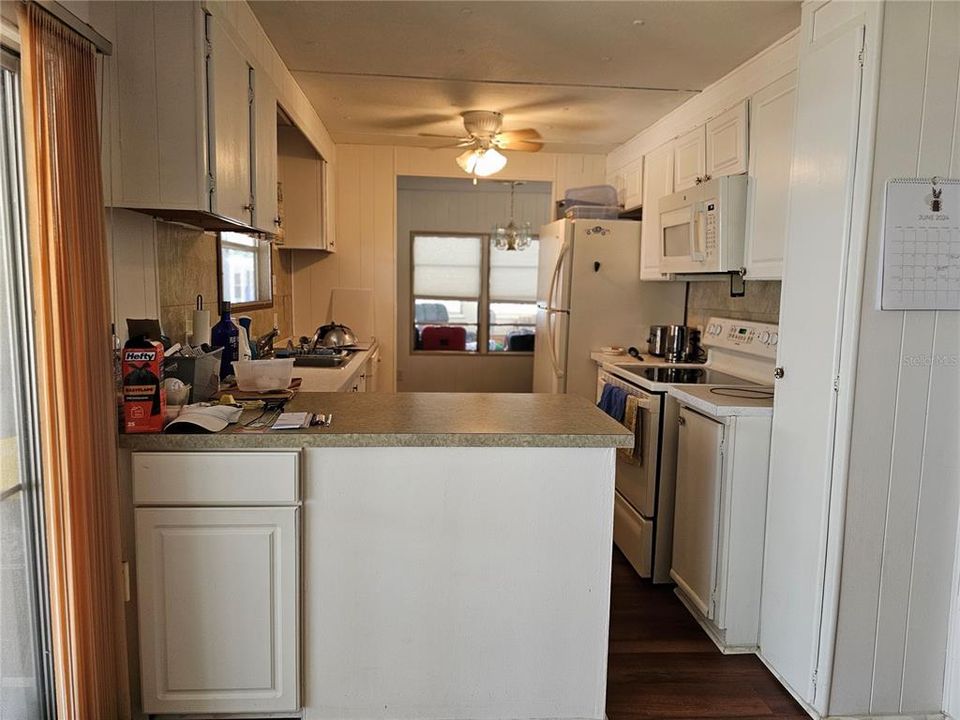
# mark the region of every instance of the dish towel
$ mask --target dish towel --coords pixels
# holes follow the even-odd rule
[[[600,399],[597,406],[607,414],[617,421],[623,423],[627,400],[627,393],[622,389],[606,382],[602,390]]]

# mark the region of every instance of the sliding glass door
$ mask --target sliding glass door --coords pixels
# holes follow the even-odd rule
[[[52,668],[50,664],[47,589],[43,538],[42,493],[39,456],[29,278],[29,262],[26,243],[19,67],[17,58],[3,49],[0,76],[0,115],[2,120],[0,142],[0,720],[47,720],[54,717]]]

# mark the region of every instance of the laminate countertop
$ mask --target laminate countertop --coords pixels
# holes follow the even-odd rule
[[[280,431],[249,431],[241,426],[256,417],[257,412],[245,412],[239,423],[213,434],[120,434],[120,448],[136,450],[179,450],[323,447],[631,447],[634,435],[587,400],[574,395],[465,393],[300,393],[287,403],[286,410],[333,414],[332,426]]]

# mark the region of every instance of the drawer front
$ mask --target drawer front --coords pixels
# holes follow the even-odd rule
[[[243,452],[226,452],[139,452],[132,455],[133,493],[134,504],[139,506],[162,505],[281,505],[296,504],[299,500],[299,451]]]
[[[652,556],[653,522],[640,515],[618,492],[615,496],[614,515],[614,542],[641,577],[650,578],[652,570]]]

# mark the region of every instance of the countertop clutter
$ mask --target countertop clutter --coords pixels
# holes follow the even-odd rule
[[[242,426],[257,417],[259,411],[246,411],[238,422],[217,434],[148,434],[120,436],[120,448],[137,450],[183,450],[253,448],[345,447],[440,447],[444,446],[539,447],[627,447],[633,444],[633,435],[585,399],[569,395],[416,393],[388,394],[300,392],[286,404],[285,411],[333,414],[335,420],[330,427],[313,427],[291,431],[249,431]]]

